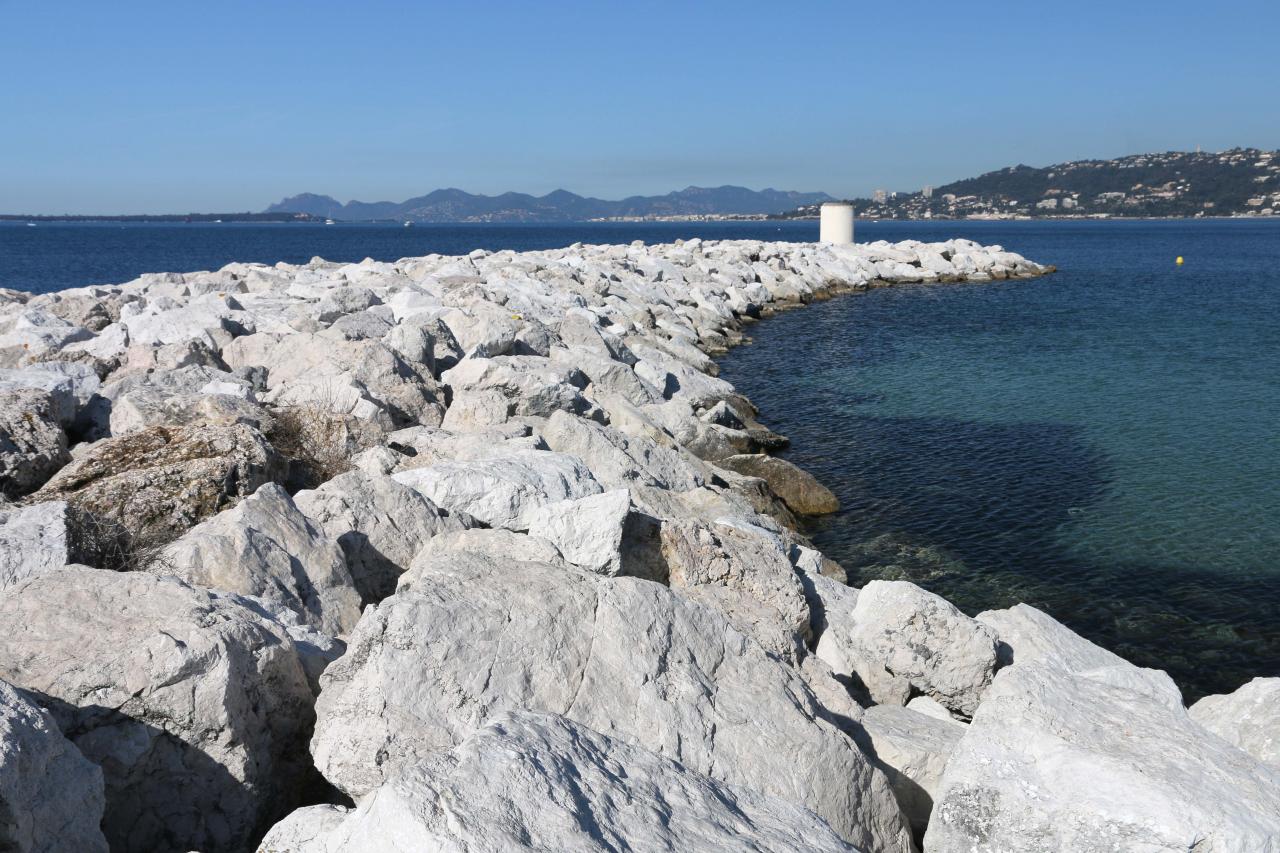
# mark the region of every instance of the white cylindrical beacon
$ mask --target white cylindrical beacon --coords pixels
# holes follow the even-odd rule
[[[853,243],[854,229],[854,217],[852,204],[845,202],[826,202],[821,205],[820,214],[820,241],[825,244],[840,245],[847,245]]]

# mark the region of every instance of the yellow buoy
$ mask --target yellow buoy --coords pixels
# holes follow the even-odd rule
[[[1176,265],[1183,265],[1184,261],[1184,260],[1182,256],[1178,256],[1175,261]]]

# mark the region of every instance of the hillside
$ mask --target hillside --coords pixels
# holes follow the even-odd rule
[[[1019,165],[918,192],[884,194],[853,200],[856,216],[877,219],[1081,217],[1178,217],[1271,215],[1280,209],[1280,152],[1249,148],[1217,152],[1173,152],[1133,155],[1111,160],[1082,160],[1039,168]],[[817,205],[809,205],[787,213],[786,219],[817,215]]]
[[[616,201],[585,197],[563,190],[557,190],[541,197],[511,192],[495,196],[476,195],[457,189],[442,189],[401,202],[341,202],[329,196],[306,193],[288,198],[267,208],[267,213],[300,213],[339,220],[403,219],[419,222],[542,222],[704,216],[741,216],[777,214],[802,205],[819,203],[832,197],[820,192],[803,193],[768,189],[757,191],[735,186],[704,188],[691,186],[662,196],[634,196]]]

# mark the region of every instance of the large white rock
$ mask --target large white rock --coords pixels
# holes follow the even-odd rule
[[[1191,718],[1218,736],[1249,753],[1262,762],[1280,769],[1280,677],[1254,679],[1231,694],[1206,696],[1191,706],[1189,712]]]
[[[55,417],[53,400],[47,391],[39,389],[17,389],[0,393],[0,498],[16,499],[36,490],[63,466],[71,461],[66,433]]]
[[[698,460],[669,447],[661,446],[648,437],[628,435],[617,429],[562,412],[555,412],[538,431],[552,450],[576,456],[586,462],[596,477],[611,488],[623,488],[636,483],[681,491],[702,487],[706,481],[706,468]]]
[[[999,672],[950,758],[934,798],[935,804],[924,846],[932,853],[1015,853],[1049,851],[1089,853],[1102,850],[1199,851],[1242,853],[1274,849],[1280,834],[1280,772],[1202,730],[1182,708],[1175,708],[1148,693],[1067,671],[1047,659],[1017,663]]]
[[[535,508],[530,523],[528,534],[551,541],[567,561],[580,568],[606,575],[617,575],[622,569],[622,543],[624,530],[631,507],[630,494],[626,489],[619,489],[575,500],[562,501]]]
[[[65,501],[51,501],[31,505],[0,508],[0,591],[41,573],[63,568],[66,564],[87,562],[94,559],[92,544],[84,534],[82,518]]]
[[[591,851],[642,850],[701,851],[849,851],[853,849],[815,814],[791,803],[708,778],[669,758],[601,734],[559,715],[514,711],[500,716],[452,749],[408,768],[365,797],[342,820],[331,806],[302,809],[267,834],[260,853],[381,853],[392,850],[494,851],[498,850]]]
[[[940,719],[909,708],[891,705],[879,705],[868,708],[860,717],[861,731],[856,738],[889,779],[902,809],[918,838],[923,837],[933,805],[933,799],[950,756],[965,731],[965,725],[950,719]]]
[[[661,403],[663,398],[660,392],[647,382],[639,377],[628,363],[617,361],[600,353],[577,346],[552,349],[550,357],[553,361],[573,365],[583,372],[589,381],[588,391],[593,395],[601,391],[618,396],[637,406]]]
[[[0,325],[0,351],[8,350],[19,352],[24,356],[37,355],[60,349],[69,344],[90,339],[93,334],[87,329],[68,322],[48,311],[37,309],[31,309],[20,312],[11,322]]]
[[[1075,674],[1116,686],[1144,693],[1174,708],[1183,708],[1181,693],[1170,677],[1162,671],[1138,667],[1081,637],[1042,611],[1025,604],[1019,604],[1011,608],[981,612],[975,619],[997,632],[1006,662],[1017,664],[1035,661],[1046,661]]]
[[[376,603],[394,592],[399,576],[408,568],[414,557],[431,538],[443,533],[461,530],[463,525],[456,519],[445,517],[434,503],[419,492],[389,477],[352,470],[337,476],[316,489],[298,492],[293,498],[297,507],[324,530],[326,536],[336,540],[342,550],[355,587],[364,603]]]
[[[483,528],[478,527],[439,535],[429,541],[413,560],[409,570],[400,576],[397,591],[407,590],[423,576],[430,577],[439,559],[466,552],[479,555],[494,561],[534,562],[565,567],[569,565],[554,544],[540,537],[499,528]]]
[[[364,400],[397,426],[417,423],[439,424],[444,412],[441,389],[428,371],[416,369],[395,350],[380,340],[356,340],[300,333],[282,337],[262,334],[251,335],[236,339],[223,350],[225,360],[231,368],[259,366],[266,368],[270,399],[291,404],[324,404],[336,412],[372,417],[357,401]]]
[[[913,690],[933,697],[943,705],[967,716],[974,712],[997,667],[997,638],[991,629],[965,615],[943,599],[905,581],[872,581],[859,590],[851,624],[829,624],[827,630],[833,644],[843,653],[847,665],[859,676],[877,702],[903,705]]]
[[[281,486],[271,482],[235,506],[203,522],[169,545],[146,570],[159,574],[175,575],[200,586],[261,598],[269,604],[290,609],[308,624],[330,635],[346,635],[360,618],[361,601],[338,543],[301,512]]]
[[[511,400],[500,390],[493,387],[472,391],[464,391],[455,393],[442,421],[441,428],[453,432],[468,432],[507,422],[512,413],[513,407]]]
[[[751,637],[772,654],[797,662],[799,649],[811,633],[811,617],[803,586],[784,552],[783,543],[767,532],[748,525],[738,526],[728,523],[709,524],[685,519],[664,521],[660,528],[661,554],[667,570],[667,582],[684,596],[720,610],[736,628]]]
[[[496,452],[481,459],[440,462],[430,466],[402,471],[393,475],[393,479],[416,490],[449,512],[461,511],[490,526],[527,531],[537,507],[560,501],[581,498],[603,491],[581,459],[564,454],[532,450]]]
[[[99,389],[101,384],[98,376],[90,365],[79,363],[51,361],[29,365],[20,369],[0,369],[0,393],[25,389],[43,390],[49,394],[51,404],[50,415],[61,425],[69,428],[75,423],[81,411]]]
[[[38,491],[31,500],[64,500],[105,517],[118,520],[133,530],[142,530],[170,540],[267,483],[284,477],[284,460],[255,428],[242,424],[219,424],[203,422],[179,427],[156,426],[127,436],[105,439],[87,447]]]
[[[349,651],[323,675],[313,753],[320,772],[346,793],[359,798],[407,768],[455,746],[503,711],[521,708],[559,714],[602,733],[677,760],[692,771],[805,806],[820,814],[845,839],[872,850],[908,850],[908,833],[887,782],[845,735],[820,718],[822,708],[790,667],[769,656],[714,611],[686,601],[656,583],[627,578],[608,578],[557,566],[490,559],[477,554],[451,553],[415,569],[419,577],[408,589],[367,610],[350,641]]]
[[[539,356],[500,356],[495,358],[469,357],[442,374],[442,381],[449,385],[454,394],[484,391],[497,391],[510,399],[516,415],[548,416],[556,411],[585,412],[589,405],[579,393],[586,384],[586,378],[574,367],[556,363]]]
[[[101,828],[114,850],[235,851],[249,846],[258,827],[293,806],[308,772],[304,741],[313,721],[312,694],[298,652],[286,629],[253,601],[197,589],[179,580],[138,573],[74,569],[46,572],[6,591],[0,602],[0,675],[44,705],[76,747],[103,770],[107,805]]]
[[[24,697],[8,683],[0,679],[0,849],[14,853],[57,853],[63,851],[106,853],[108,845],[100,827],[105,804],[101,769],[87,759],[61,733],[51,715]]]

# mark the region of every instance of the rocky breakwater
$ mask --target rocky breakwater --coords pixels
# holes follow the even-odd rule
[[[836,508],[826,488],[770,452],[786,444],[717,373],[711,356],[740,341],[751,319],[844,291],[888,284],[1030,278],[1048,270],[1015,254],[963,241],[843,246],[692,241],[670,245],[588,246],[351,264],[231,265],[217,272],[148,275],[124,285],[40,295],[0,292],[0,849],[11,850],[230,851],[541,850],[1268,850],[1280,831],[1275,685],[1265,680],[1187,711],[1167,676],[1128,665],[1028,606],[970,617],[912,584],[876,582],[858,590],[797,531],[797,517]]]

